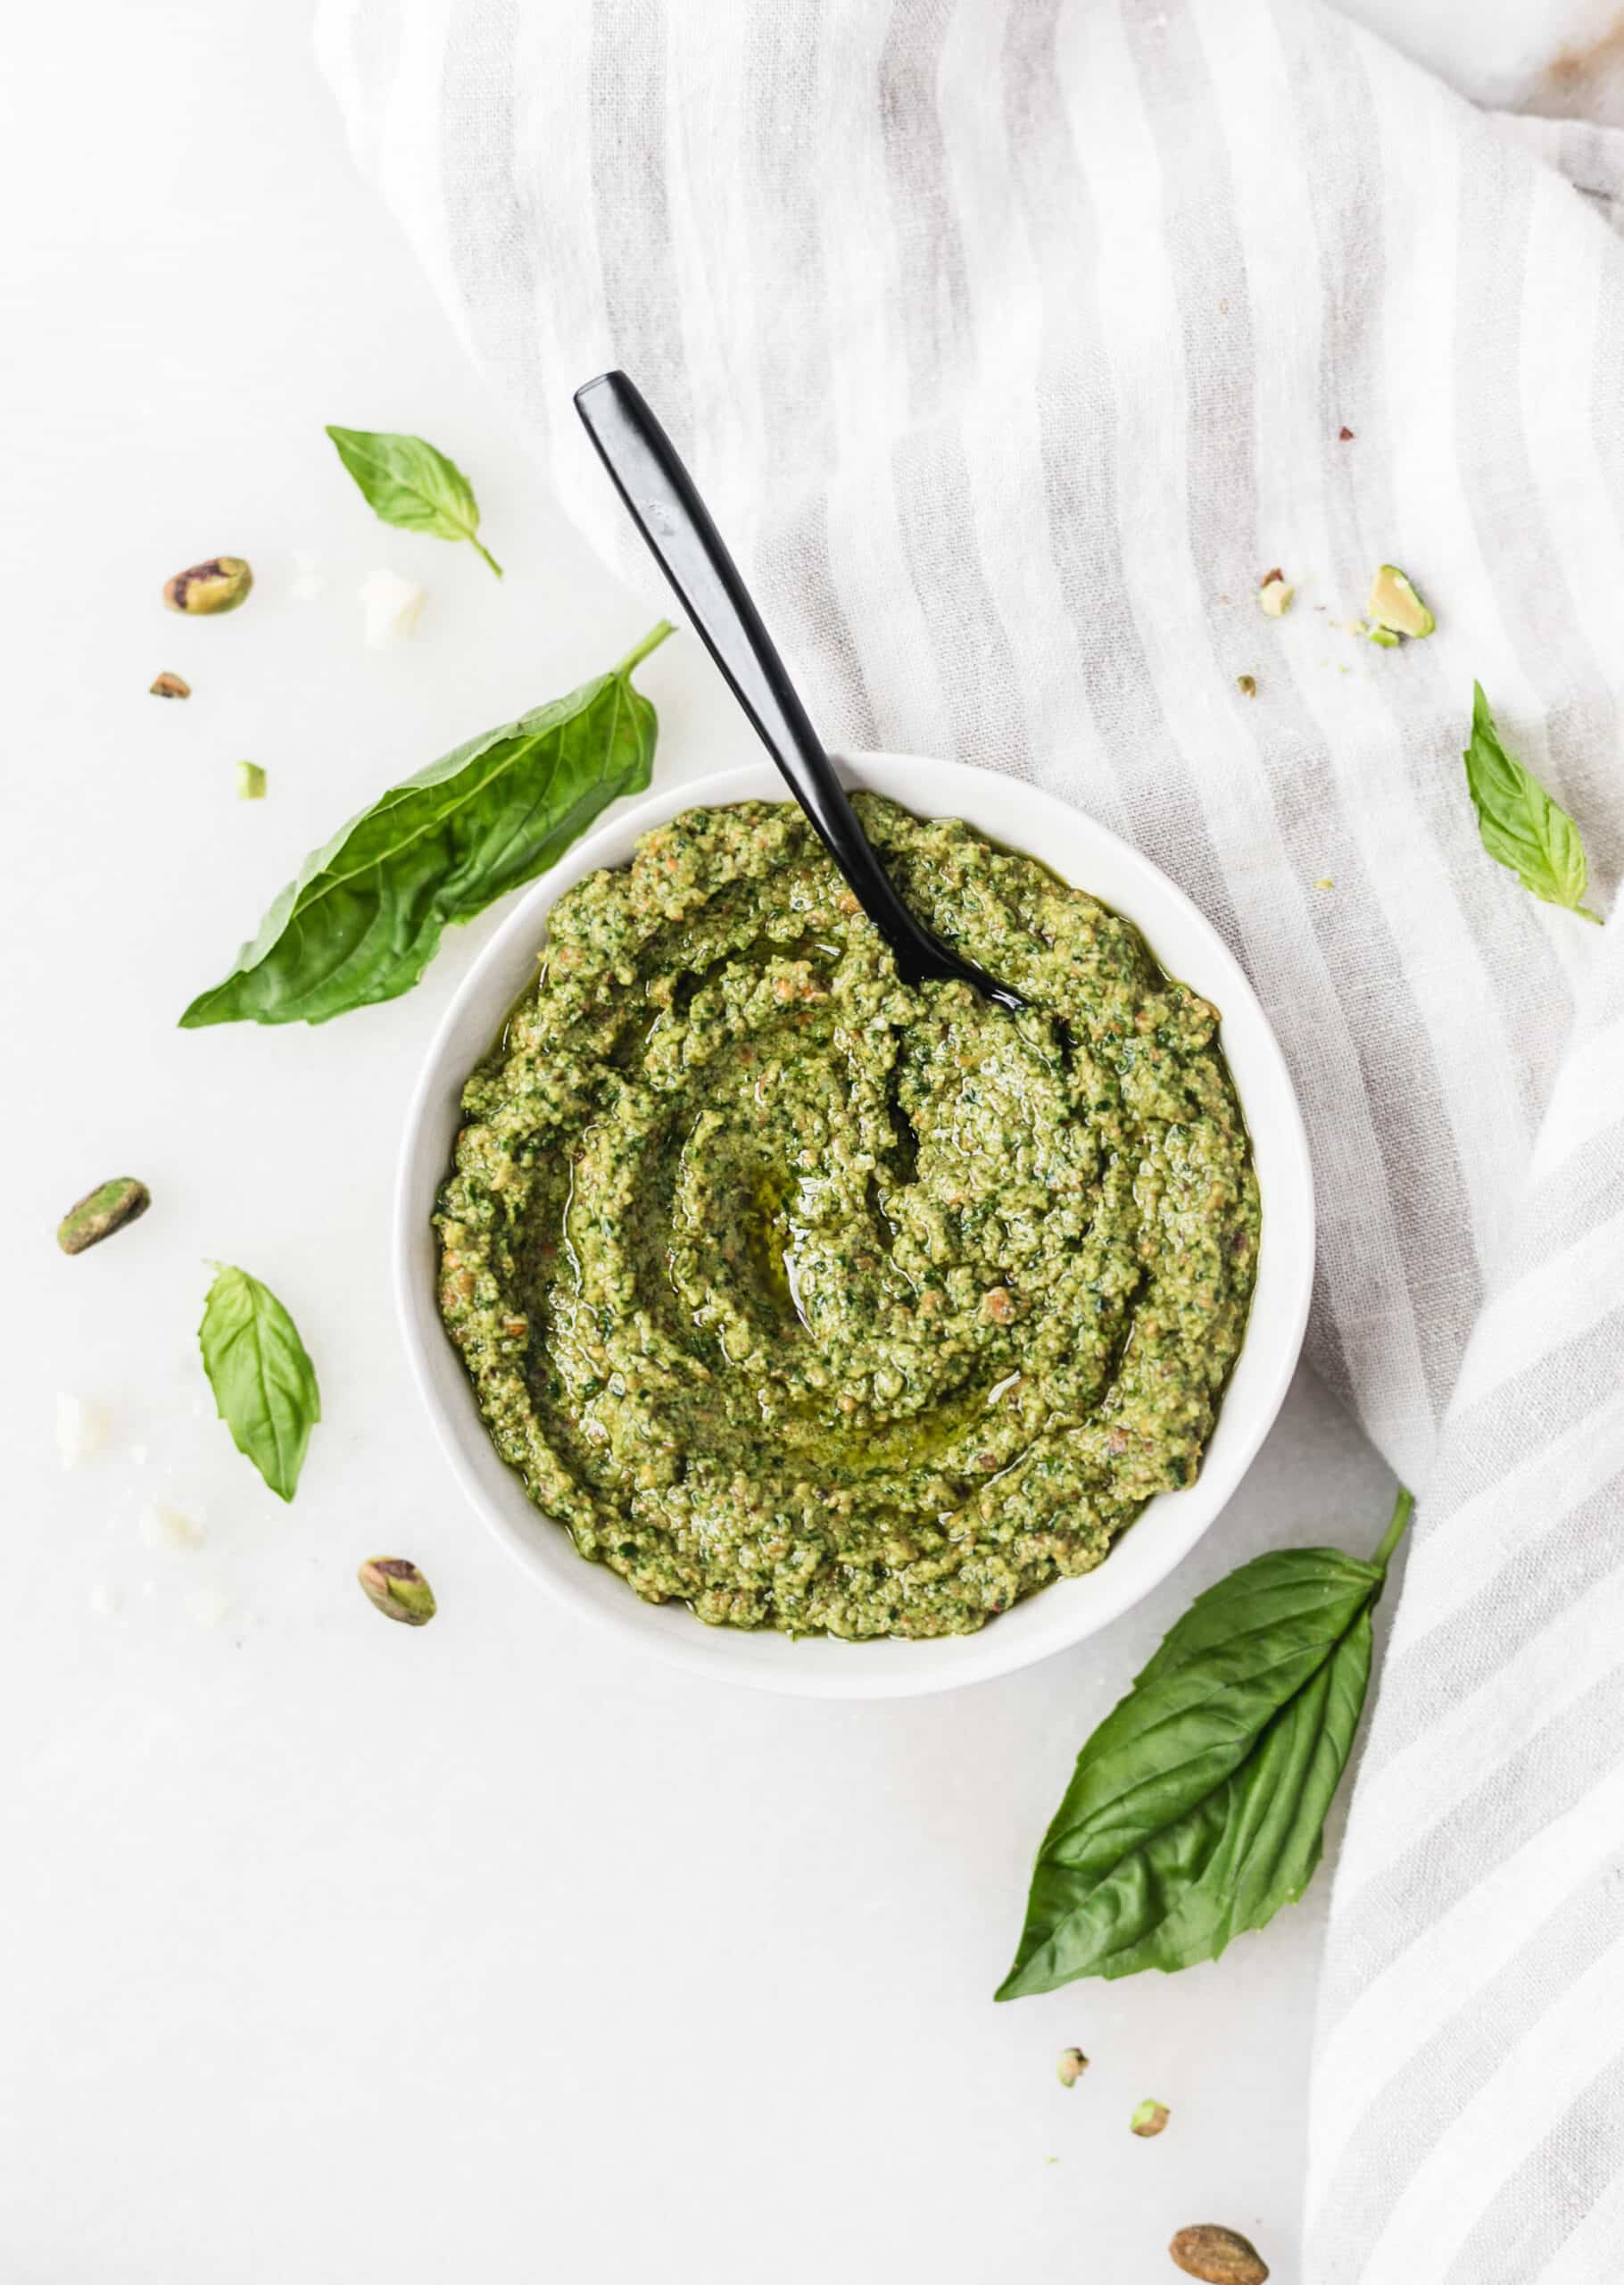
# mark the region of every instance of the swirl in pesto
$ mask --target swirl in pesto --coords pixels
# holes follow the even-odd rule
[[[969,829],[862,795],[858,807],[904,896],[930,925],[1032,1002],[1014,1018],[956,983],[908,987],[792,804],[695,809],[643,836],[629,868],[589,876],[554,906],[539,977],[464,1093],[465,1123],[439,1209],[442,1309],[495,1444],[541,1509],[649,1600],[683,1600],[706,1622],[864,1638],[966,1633],[1054,1579],[1090,1570],[1152,1494],[1193,1481],[1247,1324],[1261,1222],[1251,1151],[1211,1006],[1161,972],[1134,927],[1028,857],[995,848]]]

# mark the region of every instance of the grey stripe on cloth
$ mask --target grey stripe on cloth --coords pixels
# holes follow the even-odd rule
[[[1461,2248],[1441,2285],[1522,2285],[1522,2281],[1547,2274],[1551,2264],[1569,2250],[1575,2234],[1572,2213],[1595,2210],[1610,2189],[1617,2192],[1616,2143],[1607,2125],[1624,2115],[1624,2056],[1606,2065],[1579,2093],[1520,2169],[1506,2181]],[[1547,1956],[1566,1953],[1578,1959],[1595,1944],[1620,1941],[1618,1907],[1624,1888],[1615,1867],[1604,1910],[1594,1898],[1590,1926],[1554,1932],[1544,1948]]]
[[[1603,930],[1534,901],[1481,850],[1459,759],[1475,678],[1511,742],[1581,821],[1601,911],[1624,873],[1624,137],[1578,125],[1485,118],[1317,0],[601,0],[551,10],[505,0],[320,0],[319,46],[358,155],[399,212],[473,352],[527,428],[568,511],[635,585],[660,593],[567,413],[571,389],[611,361],[633,370],[692,457],[817,715],[836,739],[945,754],[1028,776],[1121,829],[1190,892],[1248,967],[1290,1062],[1310,1132],[1322,1209],[1309,1354],[1421,1497],[1390,1643],[1335,1874],[1311,2120],[1307,2285],[1616,2285],[1624,2273],[1624,1941],[1617,1855],[1624,1790],[1624,914]],[[1439,615],[1432,639],[1381,652],[1359,630],[1369,575],[1384,560],[1411,570]],[[1298,594],[1278,624],[1257,609],[1260,574],[1279,562]]]
[[[1347,1902],[1336,1957],[1322,1980],[1320,2004],[1322,2025],[1333,2030],[1348,2005],[1408,1948],[1421,1896],[1429,1917],[1440,1920],[1479,1880],[1583,1796],[1596,1753],[1624,1747],[1624,1676],[1610,1676],[1584,1700],[1540,1729],[1394,1862]],[[1427,1695],[1446,1708],[1482,1681],[1485,1660],[1504,1654],[1501,1645],[1473,1643],[1469,1608],[1440,1650],[1439,1670],[1394,1714],[1394,1725],[1405,1722],[1411,1741],[1425,1732]],[[1497,1622],[1511,1634],[1513,1649],[1552,1615],[1549,1589],[1525,1624],[1513,1625],[1497,1605]],[[1574,1513],[1573,1523],[1592,1531],[1618,1487],[1613,1483]],[[1526,1591],[1541,1582],[1540,1548],[1506,1584]],[[1563,1591],[1560,1608],[1570,1607],[1583,1589]],[[1593,1568],[1598,1576],[1612,1567],[1600,1554]]]
[[[1624,1941],[1624,1886],[1616,1863],[1602,1866],[1536,1932],[1466,2010],[1453,2015],[1425,2046],[1404,2057],[1343,2159],[1341,2197],[1346,2202],[1386,2201],[1408,2182],[1454,2119],[1500,2066],[1507,2048],[1608,1948]],[[1540,2271],[1505,2265],[1499,2247],[1483,2268],[1461,2270],[1462,2285],[1520,2285]],[[1326,2277],[1339,2281],[1344,2273],[1336,2245],[1313,2249]],[[1616,1744],[1624,1734],[1616,1701],[1610,1737]],[[1405,2125],[1402,2139],[1389,2131],[1395,2119]],[[1546,2224],[1560,2231],[1561,2223],[1548,2208]],[[1484,2224],[1501,2200],[1496,2195],[1483,2215]]]

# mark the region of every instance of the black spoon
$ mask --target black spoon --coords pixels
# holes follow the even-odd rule
[[[704,644],[859,903],[890,948],[905,983],[945,979],[966,982],[986,999],[1015,1013],[1026,1008],[1021,996],[947,945],[905,906],[866,836],[753,602],[689,473],[642,395],[624,372],[614,370],[582,386],[573,401],[621,497]]]

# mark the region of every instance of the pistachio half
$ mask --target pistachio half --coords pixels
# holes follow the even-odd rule
[[[1062,2086],[1069,2089],[1074,2085],[1088,2067],[1088,2058],[1079,2048],[1073,2046],[1062,2050],[1056,2062],[1056,2074]]]
[[[228,555],[199,563],[172,577],[163,586],[163,601],[170,609],[189,615],[217,615],[237,608],[246,598],[253,586],[253,570],[246,561]]]
[[[191,686],[178,675],[167,671],[159,674],[149,687],[149,694],[170,699],[186,699],[191,695]]]
[[[1380,639],[1375,630],[1387,630],[1393,636],[1421,639],[1435,632],[1436,619],[1405,573],[1392,564],[1381,564],[1374,577],[1367,605],[1367,617],[1371,625],[1371,640]]]
[[[431,1588],[416,1564],[402,1558],[370,1558],[359,1567],[358,1577],[362,1589],[376,1608],[393,1620],[417,1627],[427,1624],[436,1613],[436,1601]]]
[[[1167,2106],[1153,2100],[1146,2100],[1136,2108],[1131,2121],[1131,2130],[1137,2137],[1148,2138],[1159,2135],[1167,2125],[1171,2115]]]
[[[84,1251],[139,1217],[151,1205],[151,1195],[146,1186],[136,1178],[120,1177],[104,1182],[73,1206],[59,1225],[56,1242],[63,1251],[70,1255]]]
[[[1295,594],[1295,587],[1285,580],[1283,573],[1277,568],[1266,572],[1259,588],[1259,603],[1264,614],[1277,618],[1283,617],[1289,607]]]
[[[1203,2281],[1203,2285],[1265,2285],[1271,2273],[1250,2241],[1239,2233],[1220,2225],[1204,2224],[1180,2230],[1169,2244],[1169,2253],[1175,2265],[1187,2275]]]

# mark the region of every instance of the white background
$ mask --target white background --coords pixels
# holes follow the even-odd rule
[[[297,7],[229,0],[97,4],[12,16],[4,103],[6,757],[4,769],[7,1452],[0,1704],[9,1764],[0,1846],[0,2274],[8,2285],[517,2285],[517,2280],[1080,2281],[1158,2285],[1173,2228],[1204,2219],[1245,2228],[1295,2285],[1307,2040],[1326,1887],[1214,1967],[992,2006],[1019,1925],[1028,1861],[1080,1743],[1197,1588],[1266,1544],[1375,1542],[1391,1499],[1386,1472],[1322,1394],[1300,1383],[1257,1469],[1196,1558],[1106,1638],[1015,1678],[949,1698],[868,1708],[763,1699],[652,1667],[553,1610],[464,1511],[410,1394],[386,1281],[386,1217],[400,1119],[418,1057],[488,923],[458,935],[410,997],[319,1029],[175,1028],[305,852],[388,782],[615,661],[644,620],[563,526],[374,200],[352,179]],[[294,1508],[271,1499],[212,1417],[193,1338],[212,1257],[250,1267],[292,1308],[319,1364],[326,1412]],[[470,553],[377,527],[322,436],[325,421],[424,432],[472,475],[503,584]],[[673,643],[641,677],[662,712],[662,780],[745,757],[750,741],[692,644]],[[75,1261],[54,1249],[55,1220],[95,1181],[142,1176],[156,1204],[135,1229]],[[165,575],[218,551],[253,560],[254,597],[231,619],[183,622],[159,605]],[[387,564],[432,590],[419,635],[392,653],[362,648],[357,585]],[[372,1553],[419,1560],[442,1601],[427,1631],[387,1626],[353,1583]],[[105,1450],[65,1474],[53,1448],[58,1390],[106,1408]],[[137,1526],[149,1498],[202,1518],[200,1550],[153,1550]],[[1148,2095],[1172,2107],[1159,2141],[1132,2140],[1129,2115]],[[1052,2066],[1071,2040],[1095,2060],[1069,2094]],[[322,595],[293,598],[295,550],[319,557]],[[236,801],[234,761],[269,771],[264,803]],[[194,683],[185,705],[146,694],[161,668]]]

